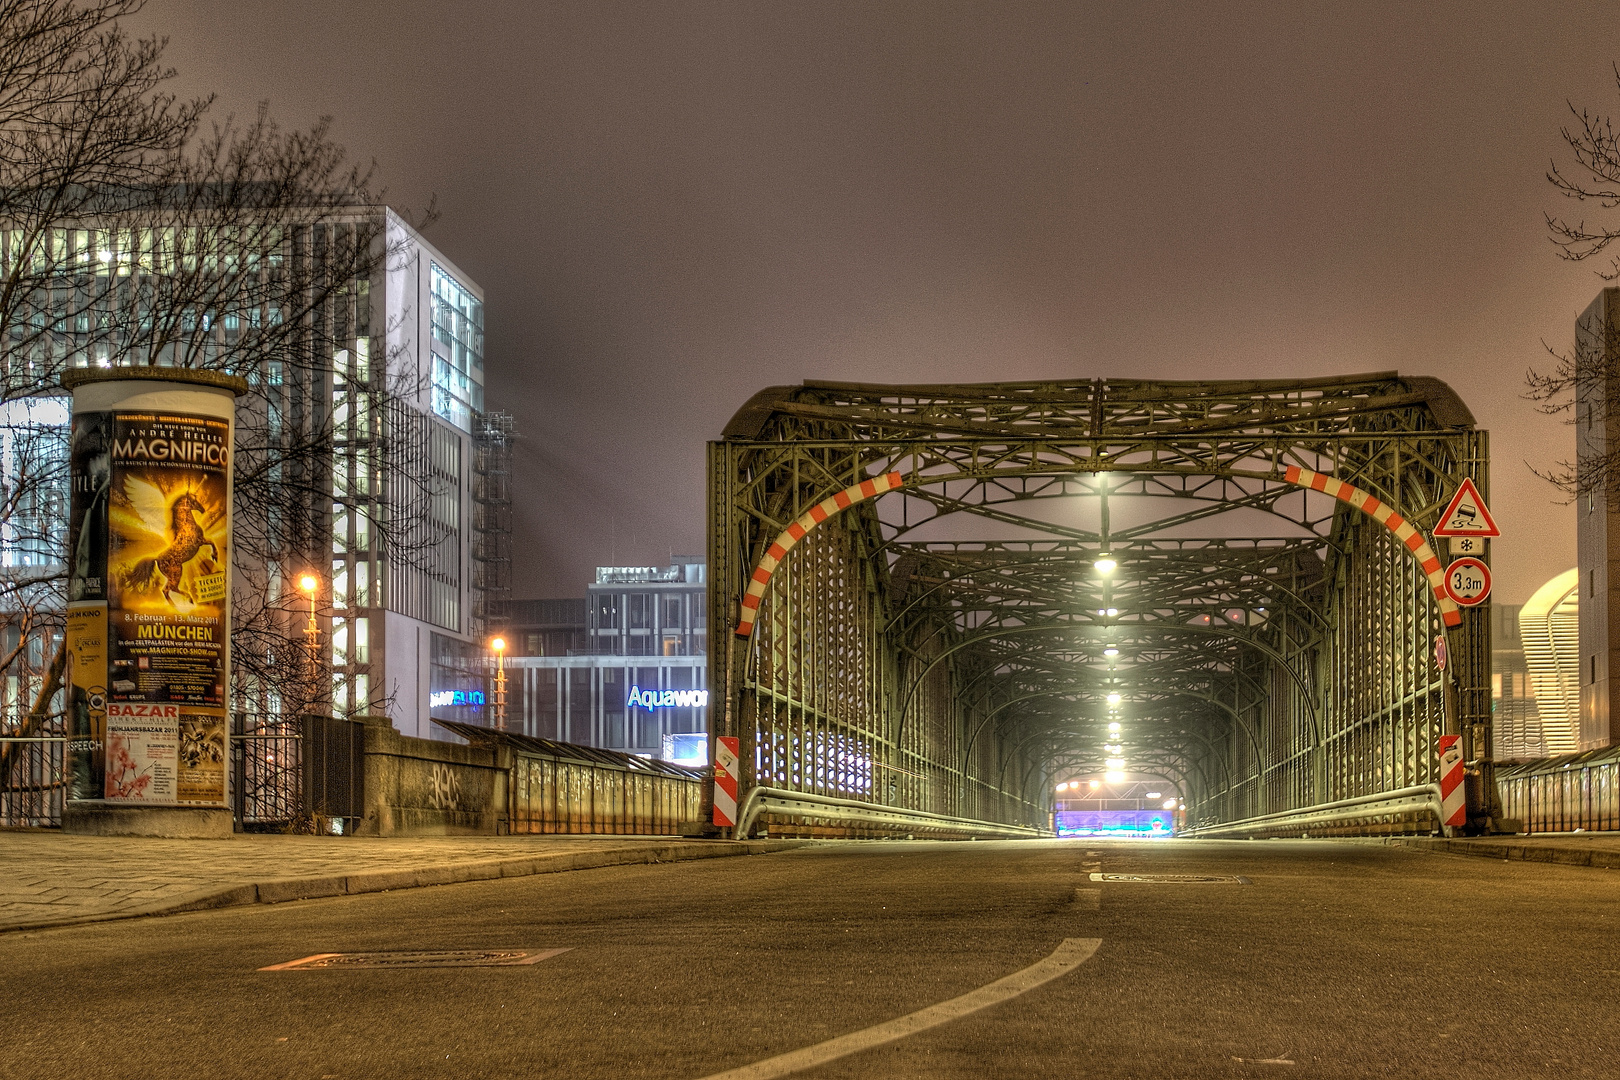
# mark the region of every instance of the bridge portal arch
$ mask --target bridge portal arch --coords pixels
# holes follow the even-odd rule
[[[710,658],[716,734],[739,739],[743,786],[1002,824],[1038,825],[1047,813],[1053,767],[1091,752],[1080,732],[1055,746],[1026,736],[1050,719],[1040,712],[1078,678],[1135,730],[1136,744],[1179,758],[1184,773],[1227,778],[1188,806],[1195,819],[1252,816],[1430,782],[1439,734],[1461,732],[1471,758],[1489,757],[1489,655],[1484,612],[1459,610],[1441,588],[1443,565],[1425,533],[1462,478],[1488,488],[1488,440],[1456,395],[1439,380],[1381,373],[1337,379],[1172,384],[1120,380],[943,386],[810,383],[761,391],[709,447]],[[1096,521],[1015,513],[1039,498],[1097,504]],[[1283,523],[1274,536],[1253,536],[1221,517],[1221,509],[1262,511]],[[954,516],[954,536],[919,537],[908,498],[933,522]],[[1199,730],[1201,739],[1156,747],[1154,727]],[[1454,682],[1433,667],[1432,644],[1448,637]],[[1197,499],[1194,511],[1142,515],[1165,498]],[[1133,717],[1133,706],[1152,697],[1180,705]]]

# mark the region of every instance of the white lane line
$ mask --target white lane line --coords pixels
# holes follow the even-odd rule
[[[949,1022],[1016,997],[1075,969],[1096,953],[1102,939],[1068,938],[1048,957],[1031,966],[968,993],[881,1024],[840,1036],[805,1048],[702,1078],[702,1080],[768,1080],[793,1074],[857,1052],[894,1041]]]

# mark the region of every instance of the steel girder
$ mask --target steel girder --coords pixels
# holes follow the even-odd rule
[[[709,454],[711,664],[716,732],[742,740],[742,785],[761,783],[936,812],[1028,824],[1044,819],[1055,770],[1099,760],[1098,746],[1127,746],[1130,759],[1178,769],[1194,819],[1221,821],[1426,782],[1435,776],[1435,740],[1448,728],[1462,732],[1470,760],[1489,757],[1486,613],[1474,608],[1449,635],[1453,681],[1434,669],[1433,639],[1445,631],[1421,570],[1383,527],[1332,498],[1286,483],[1282,472],[1294,465],[1355,484],[1424,529],[1465,476],[1488,494],[1487,443],[1463,403],[1439,380],[1384,373],[1340,379],[1193,383],[1115,381],[906,387],[819,383],[763,390],[738,413]],[[888,472],[904,476],[905,488],[831,517],[804,537],[770,577],[753,637],[732,633],[744,588],[774,537],[809,508],[850,485]],[[1103,552],[1120,563],[1108,577],[1093,568]],[[1119,722],[1129,738],[1108,744],[1107,723]]]

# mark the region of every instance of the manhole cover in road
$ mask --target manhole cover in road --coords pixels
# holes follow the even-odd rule
[[[1175,874],[1135,874],[1091,873],[1089,880],[1107,882],[1137,883],[1188,884],[1210,884],[1219,883],[1251,885],[1252,881],[1246,877],[1240,876],[1187,875]]]
[[[570,950],[566,947],[546,950],[493,950],[413,951],[339,953],[323,953],[258,969],[264,971],[354,968],[486,967],[530,965]]]

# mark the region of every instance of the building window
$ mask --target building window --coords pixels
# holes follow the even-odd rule
[[[432,339],[432,408],[435,413],[465,431],[472,431],[472,414],[483,411],[483,303],[433,263],[430,272]]]
[[[629,617],[629,624],[632,629],[646,629],[651,627],[654,607],[653,602],[655,597],[642,593],[630,594]]]
[[[619,623],[619,598],[611,595],[598,595],[593,612],[595,628],[605,630],[617,630]]]
[[[678,629],[682,626],[681,607],[681,600],[677,597],[665,599],[663,626],[670,629]]]

